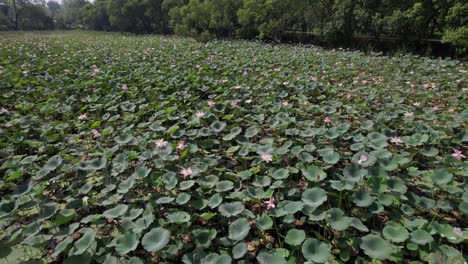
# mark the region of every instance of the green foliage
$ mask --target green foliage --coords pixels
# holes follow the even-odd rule
[[[0,263],[234,263],[303,263],[339,263],[430,262],[463,263],[466,250],[468,202],[467,165],[468,120],[466,63],[457,60],[424,58],[408,55],[392,57],[337,50],[287,45],[272,45],[243,41],[216,41],[201,43],[189,38],[150,36],[125,36],[115,33],[62,31],[42,33],[0,33],[0,86],[5,88],[0,103]],[[183,7],[184,3],[165,1],[165,5]],[[365,7],[376,11],[378,5]]]

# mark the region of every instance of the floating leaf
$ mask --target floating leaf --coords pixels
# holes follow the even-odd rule
[[[107,218],[111,218],[111,219],[120,217],[126,213],[128,209],[128,205],[122,204],[121,205],[117,205],[117,206],[111,209],[109,209],[103,212],[103,216]]]
[[[344,212],[340,209],[338,208],[333,208],[329,210],[328,209],[326,219],[329,224],[330,224],[332,228],[338,231],[342,231],[348,228],[351,223],[351,219],[349,217],[345,216]]]
[[[294,246],[298,246],[301,245],[305,238],[305,232],[302,230],[294,229],[290,229],[292,230],[289,230],[285,238],[285,242],[290,245]]]
[[[150,252],[156,252],[160,250],[166,246],[169,243],[171,234],[170,231],[167,230],[161,227],[157,227],[159,228],[154,228],[144,235],[142,239],[142,244],[145,249]]]
[[[247,244],[242,242],[240,243],[239,243],[233,247],[232,252],[233,258],[236,259],[242,258],[247,252]]]
[[[84,233],[82,237],[74,243],[74,248],[75,246],[76,250],[74,253],[76,255],[80,255],[82,254],[90,247],[92,242],[94,242],[94,240],[96,233],[93,229],[87,228],[84,230],[80,230]]]
[[[318,207],[324,203],[327,199],[327,195],[326,191],[318,187],[313,187],[315,188],[308,189],[303,192],[302,196],[302,200],[305,204],[310,206],[313,207]]]
[[[410,240],[414,243],[420,245],[426,245],[426,244],[431,242],[434,241],[433,237],[427,232],[423,230],[420,229],[415,231],[410,234],[411,236]]]
[[[124,255],[136,249],[139,243],[139,240],[136,234],[130,231],[129,231],[124,234],[120,236],[117,238],[115,248],[116,252],[120,254],[120,255]]]
[[[218,209],[220,213],[224,216],[228,217],[235,216],[243,212],[245,208],[243,204],[240,202],[235,202],[231,203],[224,203],[220,205]]]
[[[389,258],[392,252],[393,251],[391,246],[383,239],[378,235],[374,235],[370,234],[363,237],[361,239],[362,241],[360,245],[360,248],[364,250],[365,254],[369,256],[371,258],[373,258],[381,260],[385,260]]]
[[[309,238],[303,243],[302,248],[302,253],[305,258],[310,261],[312,261],[316,263],[323,263],[327,262],[331,255],[331,249],[330,245],[313,238]]]
[[[305,170],[301,170],[304,177],[310,181],[317,182],[321,181],[325,179],[327,175],[321,168],[314,166],[309,166],[311,167],[307,167]]]
[[[384,227],[382,231],[384,238],[396,243],[400,243],[405,241],[409,238],[409,234],[406,228],[399,224],[394,222],[387,222]]]
[[[241,218],[236,220],[229,225],[229,239],[237,241],[242,240],[248,235],[250,229],[250,225],[247,219],[245,218]]]

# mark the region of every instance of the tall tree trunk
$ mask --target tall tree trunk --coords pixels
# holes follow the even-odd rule
[[[13,4],[14,13],[15,23],[15,30],[18,30],[18,20],[17,9],[16,0],[12,0]]]

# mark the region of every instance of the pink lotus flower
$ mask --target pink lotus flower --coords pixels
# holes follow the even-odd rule
[[[368,158],[365,154],[361,154],[359,160],[358,159],[358,164],[361,164],[368,160]]]
[[[317,81],[318,79],[318,77],[314,76],[312,76],[311,79],[313,81]]]
[[[84,114],[80,114],[78,117],[78,120],[82,120],[87,118],[87,114],[86,113],[82,113]]]
[[[163,139],[158,139],[160,140],[156,140],[155,143],[158,148],[161,148],[167,146],[168,142]]]
[[[128,91],[128,86],[125,84],[122,85],[122,90],[126,91],[127,89]]]
[[[460,237],[463,236],[463,231],[460,229],[462,228],[456,227],[453,228],[453,233]]]
[[[180,172],[181,175],[185,178],[193,174],[193,170],[189,167],[187,168],[182,168]]]
[[[457,149],[453,148],[453,153],[451,155],[454,159],[459,160],[466,158],[466,156],[461,153],[463,152]]]
[[[184,140],[183,140],[179,142],[176,148],[177,150],[181,151],[186,150],[184,149],[188,146],[187,145]]]
[[[236,108],[238,106],[238,102],[236,101],[231,101],[230,104],[233,108]]]
[[[9,110],[5,108],[1,107],[3,108],[0,108],[0,114],[7,113],[9,112]]]
[[[332,121],[331,117],[329,116],[328,116],[322,121],[326,123],[331,123]]]
[[[93,138],[97,138],[101,136],[101,135],[98,130],[94,129],[92,130],[93,136]]]
[[[215,104],[215,102],[211,100],[208,101],[208,106],[211,107],[213,107]]]
[[[282,103],[284,107],[285,106],[288,106],[290,104],[286,101]]]
[[[399,144],[403,143],[403,142],[400,137],[391,137],[390,140],[391,143],[399,145]]]
[[[272,161],[272,155],[268,153],[265,153],[261,154],[261,159],[266,162],[268,163]]]
[[[276,205],[274,204],[275,200],[274,196],[271,196],[268,201],[265,201],[262,203],[266,204],[266,209],[269,210],[272,208],[276,208]]]
[[[199,111],[195,114],[197,118],[201,118],[204,117],[205,113],[201,111]]]
[[[415,113],[406,111],[404,114],[404,117],[412,117],[415,115],[413,114]]]

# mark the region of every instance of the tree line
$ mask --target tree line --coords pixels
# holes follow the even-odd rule
[[[355,36],[365,36],[377,40],[384,38],[398,38],[401,42],[425,39],[439,39],[465,52],[468,48],[468,2],[464,0],[95,0],[91,2],[84,0],[65,0],[61,3],[42,0],[0,0],[0,30],[73,29],[78,28],[108,31],[123,31],[143,34],[150,33],[183,35],[205,40],[213,38],[241,38],[280,41],[285,34],[293,32],[310,34],[324,42],[346,44]]]

